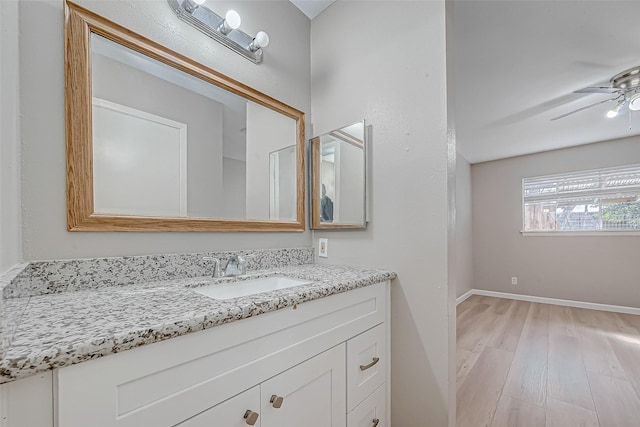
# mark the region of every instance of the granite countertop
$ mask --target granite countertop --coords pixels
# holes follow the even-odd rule
[[[5,313],[11,313],[16,324],[9,345],[0,361],[0,383],[8,382],[54,368],[66,366],[212,327],[338,293],[395,278],[395,272],[340,266],[307,264],[250,272],[241,278],[214,279],[207,277],[169,280],[40,295],[5,300]],[[312,282],[291,288],[226,300],[216,300],[195,292],[194,288],[208,281],[219,283],[280,274]]]

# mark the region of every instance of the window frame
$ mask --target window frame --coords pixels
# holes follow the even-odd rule
[[[640,183],[634,183],[626,187],[602,187],[601,180],[603,175],[609,175],[616,173],[634,175],[640,173],[640,163],[610,167],[575,171],[571,172],[542,175],[530,177],[523,177],[521,181],[521,235],[526,236],[535,236],[540,237],[547,236],[619,236],[623,235],[632,236],[640,236],[640,229],[595,229],[573,230],[526,230],[526,205],[535,201],[547,201],[551,204],[558,204],[568,200],[573,196],[574,200],[578,195],[587,199],[591,198],[596,200],[608,191],[614,191],[619,188],[622,196],[626,192],[635,192],[638,198],[636,202],[640,203]],[[526,197],[526,185],[531,185],[537,181],[545,181],[576,179],[592,179],[592,182],[598,182],[601,186],[591,189],[577,189],[559,194],[555,192],[555,197],[540,195]],[[602,202],[598,202],[598,212],[602,212]],[[557,217],[553,220],[557,221]]]

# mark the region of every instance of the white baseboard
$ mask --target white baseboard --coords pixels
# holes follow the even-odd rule
[[[517,300],[540,303],[573,307],[629,314],[640,315],[640,308],[586,302],[570,300],[533,296],[526,295],[474,289],[471,290],[456,299],[456,305],[473,295],[477,295]]]
[[[457,305],[469,298],[470,296],[474,295],[474,289],[471,289],[456,299],[456,305]]]

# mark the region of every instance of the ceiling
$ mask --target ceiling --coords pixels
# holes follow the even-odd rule
[[[555,121],[549,119],[612,96],[605,94],[572,94],[575,90],[594,85],[607,85],[612,76],[626,69],[640,65],[640,1],[589,0],[575,1],[510,0],[506,1],[454,0],[453,74],[454,110],[458,150],[471,163],[475,163],[630,136],[640,134],[640,111],[620,115],[612,119],[604,117],[613,104],[604,104]]]
[[[336,0],[290,0],[293,4],[301,10],[309,19],[313,19],[333,3]]]

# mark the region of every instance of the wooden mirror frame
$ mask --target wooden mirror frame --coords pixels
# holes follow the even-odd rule
[[[252,88],[213,70],[71,2],[65,1],[65,95],[67,174],[67,225],[69,231],[219,231],[239,232],[246,231],[305,231],[305,168],[304,164],[305,138],[304,113]],[[292,221],[149,216],[99,214],[94,212],[92,114],[91,50],[90,40],[92,32],[124,46],[286,116],[296,121],[296,220]]]
[[[366,124],[363,119],[364,136],[363,145],[364,178],[363,185],[363,193],[364,199],[362,223],[321,222],[321,201],[318,195],[322,195],[320,174],[321,152],[321,137],[328,134],[324,134],[310,139],[311,161],[311,192],[310,196],[312,200],[311,205],[311,229],[315,230],[346,229],[366,229],[368,224],[367,213],[368,196],[367,183],[368,159],[367,161],[368,139],[368,132]]]

